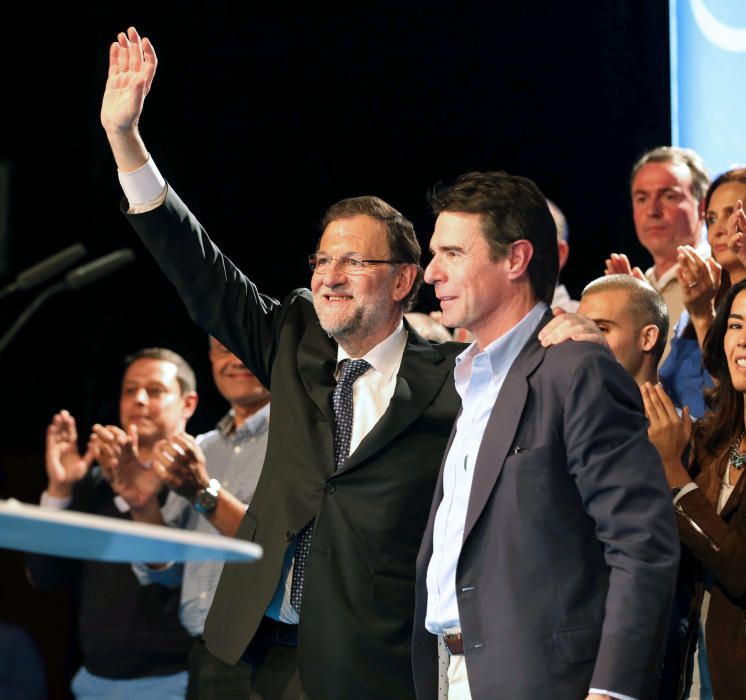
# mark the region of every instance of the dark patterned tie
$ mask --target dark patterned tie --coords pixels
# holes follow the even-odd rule
[[[353,420],[352,384],[372,366],[366,360],[347,360],[342,363],[339,378],[332,397],[335,423],[334,430],[334,456],[336,469],[341,468],[349,455]],[[290,600],[292,607],[300,615],[305,568],[309,557],[314,521],[312,520],[298,535],[296,544]]]

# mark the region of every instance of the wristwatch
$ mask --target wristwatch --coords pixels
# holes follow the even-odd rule
[[[217,503],[218,495],[221,488],[220,482],[213,478],[209,481],[208,486],[198,491],[194,502],[194,506],[197,511],[204,515],[209,515],[215,510]]]

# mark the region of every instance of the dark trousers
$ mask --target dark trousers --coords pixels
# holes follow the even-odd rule
[[[263,623],[242,658],[233,667],[220,660],[207,650],[203,640],[197,640],[189,656],[189,681],[187,693],[187,700],[224,700],[228,699],[263,700],[308,700],[301,687],[297,661],[297,647],[274,642],[271,634],[264,634],[267,626]]]

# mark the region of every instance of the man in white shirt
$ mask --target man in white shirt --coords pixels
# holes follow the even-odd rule
[[[653,697],[678,557],[678,541],[671,503],[659,457],[647,438],[639,391],[629,376],[604,347],[582,342],[543,347],[541,330],[551,319],[549,308],[558,270],[555,228],[543,196],[531,180],[494,172],[467,174],[432,196],[438,218],[430,245],[433,256],[424,279],[434,285],[446,326],[466,327],[476,339],[456,360],[455,379],[462,406],[443,465],[417,563],[417,599],[413,645],[415,684],[419,698],[434,698],[437,688],[436,637],[448,654],[448,700],[547,697],[562,700]]]
[[[140,137],[137,124],[155,72],[155,51],[132,27],[111,48],[109,76],[101,116],[125,192],[127,217],[177,288],[194,319],[244,363],[273,394],[266,461],[253,498],[235,536],[262,544],[263,558],[247,566],[225,566],[205,627],[206,649],[226,663],[246,665],[253,682],[252,697],[268,700],[408,698],[413,696],[410,655],[414,592],[414,562],[441,458],[459,402],[449,376],[458,344],[430,345],[402,322],[421,280],[420,251],[412,225],[397,210],[374,196],[340,201],[327,211],[315,254],[310,258],[311,290],[294,290],[281,302],[260,293],[252,282],[222,254],[157,170]]]

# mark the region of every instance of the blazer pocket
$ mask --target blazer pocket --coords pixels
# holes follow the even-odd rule
[[[391,608],[401,609],[409,611],[414,611],[414,580],[387,575],[373,573],[373,596],[375,603]]]
[[[550,447],[545,445],[532,448],[515,445],[511,447],[505,462],[505,469],[512,469],[522,470],[531,469],[546,469],[552,464],[552,451]]]
[[[553,645],[558,658],[565,663],[579,663],[591,661],[597,656],[601,635],[602,625],[590,625],[562,630],[553,633]]]

